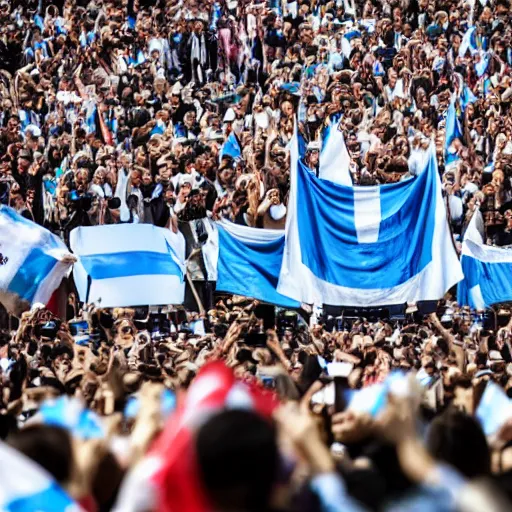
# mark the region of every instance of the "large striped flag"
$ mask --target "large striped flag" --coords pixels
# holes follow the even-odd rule
[[[437,168],[435,149],[432,143],[426,167],[419,175],[395,184],[364,187],[347,187],[317,178],[298,157],[297,141],[291,147],[291,186],[287,217],[284,254],[278,289],[279,293],[304,303],[359,306],[374,306],[441,299],[448,289],[462,279],[461,266],[454,247],[447,220]]]
[[[14,210],[5,206],[0,206],[0,302],[12,313],[16,314],[36,303],[47,304],[52,294],[69,270],[74,258],[60,239],[49,231],[21,216]]]
[[[88,303],[94,303],[102,307],[125,307],[132,306],[180,304],[184,301],[185,285],[185,241],[182,234],[147,224],[120,224],[76,228],[71,233],[70,239],[71,247],[78,259],[74,267],[74,278],[81,301]]]

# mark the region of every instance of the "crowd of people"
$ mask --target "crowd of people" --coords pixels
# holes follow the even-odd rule
[[[0,438],[44,468],[84,510],[203,512],[402,510],[510,510],[512,498],[512,315],[507,305],[484,313],[458,307],[453,294],[426,310],[418,305],[397,316],[372,312],[346,314],[276,308],[247,298],[214,293],[200,250],[208,233],[203,221],[223,219],[254,228],[282,229],[285,225],[289,192],[290,141],[296,128],[305,141],[304,162],[316,174],[326,127],[334,126],[344,134],[352,183],[363,186],[397,182],[419,173],[414,150],[435,143],[445,202],[455,244],[459,244],[477,207],[483,213],[483,234],[487,245],[512,246],[512,25],[510,0],[300,0],[294,1],[198,0],[0,0],[0,202],[60,236],[67,243],[74,227],[124,223],[146,223],[184,233],[187,245],[187,270],[192,284],[183,306],[107,310],[80,304],[71,288],[62,318],[39,305],[18,318],[0,314]],[[180,460],[185,472],[195,463],[206,509],[178,497],[177,475],[166,472],[158,498],[146,496],[147,483],[135,478],[157,446],[161,454],[181,453],[168,432],[187,397],[199,395],[201,375],[219,362],[243,384],[272,404],[272,416],[228,401],[194,424],[190,461]],[[68,420],[42,415],[44,405],[60,396],[71,409],[79,403],[95,418],[101,436],[71,428]],[[385,389],[379,408],[372,399],[376,389]],[[42,504],[39,510],[65,510]]]

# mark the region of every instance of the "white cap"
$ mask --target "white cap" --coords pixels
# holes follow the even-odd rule
[[[180,95],[183,88],[183,87],[179,81],[172,86],[171,93],[174,95]]]
[[[226,112],[223,119],[223,122],[232,122],[236,119],[236,115],[234,110],[233,108],[229,108]]]
[[[42,133],[40,128],[37,126],[33,124],[29,124],[25,129],[25,132],[29,132],[31,133],[33,137],[40,137]]]
[[[307,151],[320,151],[321,147],[321,143],[318,141],[312,141],[308,143],[307,147]]]

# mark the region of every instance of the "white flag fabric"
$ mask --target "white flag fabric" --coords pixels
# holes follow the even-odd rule
[[[457,300],[460,305],[469,306],[474,309],[481,310],[498,303],[512,301],[512,249],[499,248],[485,245],[481,232],[483,225],[483,219],[480,211],[476,209],[464,235],[461,263],[464,274],[464,280],[459,283],[457,291]]]
[[[69,270],[74,258],[63,242],[54,234],[20,215],[14,210],[5,206],[0,206],[0,302],[12,313],[16,314],[36,303],[46,304],[50,300],[51,296]]]
[[[285,234],[285,249],[277,292],[303,303],[354,306],[377,306],[439,299],[464,276],[452,240],[446,216],[434,148],[432,144],[427,167],[420,175],[395,184],[366,187],[347,187],[317,178],[298,157],[298,144],[295,136],[291,148],[291,186]]]
[[[346,186],[352,186],[352,180],[349,169],[350,163],[350,157],[346,147],[343,134],[339,128],[339,122],[333,122],[327,128],[324,135],[322,149],[319,161],[319,178],[331,181]]]
[[[0,480],[0,511],[5,512],[78,512],[82,510],[64,491],[52,477],[40,466],[19,452],[4,443],[0,442],[0,459],[2,463],[2,476]]]
[[[102,307],[119,307],[179,304],[183,303],[185,290],[185,240],[182,234],[147,224],[118,224],[76,228],[71,233],[70,240],[71,248],[78,260],[74,267],[74,277],[81,302],[94,303]]]

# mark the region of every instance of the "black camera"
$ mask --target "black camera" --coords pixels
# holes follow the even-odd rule
[[[46,321],[44,324],[38,324],[35,329],[35,332],[38,337],[50,339],[54,339],[56,336],[60,327],[60,322],[57,320]]]
[[[92,195],[87,193],[79,194],[77,190],[73,190],[68,195],[69,200],[76,210],[82,210],[86,211],[90,209],[92,205]]]

